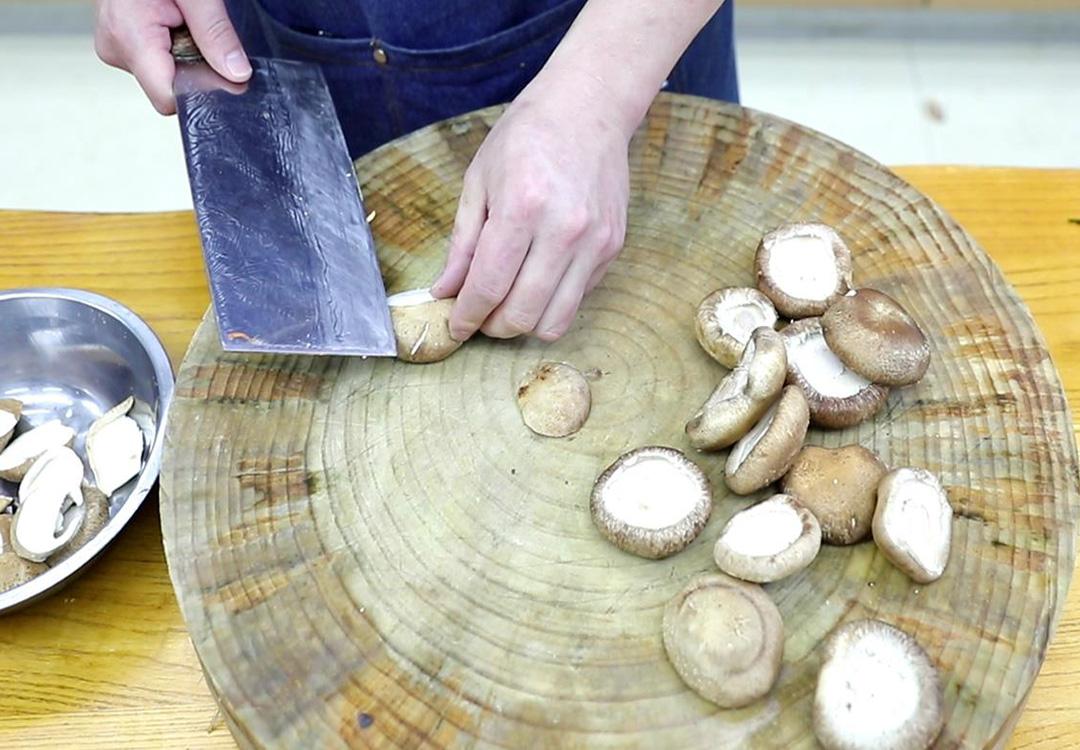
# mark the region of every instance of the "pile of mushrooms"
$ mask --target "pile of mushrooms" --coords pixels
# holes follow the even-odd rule
[[[0,399],[0,478],[18,484],[17,497],[0,497],[0,593],[25,583],[72,554],[101,530],[109,519],[109,497],[138,474],[142,468],[144,445],[143,433],[137,424],[128,414],[135,403],[130,396],[94,422],[86,433],[85,448],[93,483],[86,482],[86,466],[72,447],[77,431],[56,419],[19,430],[23,417],[23,405],[15,399]]]

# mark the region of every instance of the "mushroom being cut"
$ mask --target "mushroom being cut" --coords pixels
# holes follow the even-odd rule
[[[717,450],[730,446],[749,431],[775,400],[783,387],[786,375],[786,353],[782,337],[771,328],[761,327],[754,331],[736,367],[718,385],[705,403],[686,425],[685,430],[692,446],[702,450]]]
[[[762,488],[784,475],[802,446],[808,427],[809,413],[806,399],[798,387],[789,385],[785,387],[779,400],[771,406],[756,424],[732,448],[728,456],[725,468],[725,481],[731,492],[742,495],[749,494]]]
[[[12,521],[12,515],[0,515],[0,593],[4,592],[29,581],[46,571],[48,567],[44,564],[23,559],[13,549],[10,542],[10,532]]]
[[[127,415],[134,403],[133,397],[129,397],[94,422],[89,429],[86,440],[86,451],[96,486],[108,497],[132,478],[138,475],[141,468],[144,440],[142,432],[135,420]]]
[[[919,326],[897,302],[884,293],[871,289],[859,289],[837,300],[822,316],[821,323],[826,344],[850,370],[877,384],[902,387],[919,381],[928,369],[931,354],[928,341]]]
[[[62,424],[59,420],[53,420],[42,424],[21,434],[9,443],[0,455],[0,478],[17,482],[22,480],[24,476],[38,457],[55,447],[71,445],[75,437],[75,430]]]
[[[888,395],[888,388],[873,383],[847,368],[825,342],[820,319],[811,318],[794,322],[781,330],[787,348],[788,366],[788,381],[802,388],[809,404],[812,422],[828,429],[853,426],[873,416],[884,406]]]
[[[777,494],[734,515],[725,526],[714,547],[714,560],[722,571],[739,579],[759,583],[774,582],[806,568],[815,558],[821,546],[821,529],[814,515],[789,495]]]
[[[820,524],[823,542],[834,545],[850,545],[863,540],[870,532],[877,502],[878,484],[888,469],[874,453],[860,445],[849,445],[838,448],[826,448],[806,445],[795,459],[782,481],[782,490],[795,497],[814,514]]]
[[[852,282],[852,260],[850,250],[835,231],[824,224],[812,223],[795,223],[783,225],[766,234],[762,239],[755,257],[755,269],[758,287],[773,303],[777,311],[785,316],[795,319],[821,315],[837,299],[847,292]]]
[[[933,744],[944,724],[943,688],[937,671],[927,654],[911,636],[881,621],[865,619],[847,623],[832,633],[823,645],[823,658],[816,685],[813,708],[813,730],[825,750],[924,750]]]
[[[14,399],[0,399],[0,450],[3,450],[10,440],[21,416],[22,408],[22,403]]]
[[[545,437],[565,437],[575,433],[583,426],[591,410],[591,391],[588,381],[580,371],[571,365],[560,362],[542,362],[528,373],[517,388],[516,398],[523,422],[532,431]]]
[[[672,555],[688,546],[707,524],[712,508],[711,490],[707,478],[697,465],[676,449],[662,446],[646,446],[623,454],[600,475],[594,486],[590,501],[590,510],[595,525],[602,535],[621,550],[646,558],[659,559]]]
[[[917,583],[929,583],[941,577],[948,562],[951,543],[952,511],[945,491],[938,479],[927,470],[918,468],[897,468],[885,475],[877,487],[877,506],[873,519],[873,534],[875,542],[889,560]]]
[[[783,655],[783,624],[779,610],[761,587],[719,574],[704,574],[695,578],[665,606],[662,629],[663,644],[669,660],[681,679],[701,697],[723,708],[743,707],[765,696],[778,679]]]
[[[695,321],[695,333],[702,348],[713,358],[726,367],[733,368],[739,361],[743,350],[755,330],[761,327],[774,328],[778,319],[776,310],[769,298],[756,289],[745,287],[730,287],[717,290],[705,297],[699,305]]]
[[[427,288],[405,291],[391,295],[387,299],[396,340],[398,359],[411,363],[431,363],[445,359],[460,347],[462,343],[452,338],[449,327],[449,321],[454,298],[436,299]]]
[[[42,562],[68,544],[80,528],[85,516],[81,488],[84,470],[82,462],[70,448],[59,446],[51,449],[35,461],[20,485],[17,511],[12,524],[11,535],[12,546],[19,556],[34,562]]]

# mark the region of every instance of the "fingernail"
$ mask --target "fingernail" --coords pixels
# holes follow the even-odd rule
[[[226,68],[233,77],[240,79],[245,79],[249,77],[253,71],[249,61],[244,53],[240,51],[234,51],[227,54],[225,61]]]

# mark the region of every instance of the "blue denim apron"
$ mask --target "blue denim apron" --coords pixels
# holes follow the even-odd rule
[[[324,72],[351,154],[356,157],[388,141],[441,119],[510,100],[538,73],[571,24],[586,0],[504,0],[500,3],[469,0],[229,0],[229,10],[249,54],[316,62]],[[739,101],[732,35],[733,0],[727,0],[686,51],[668,78],[666,90],[732,101]]]

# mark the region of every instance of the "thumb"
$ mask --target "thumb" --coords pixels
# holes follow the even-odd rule
[[[201,54],[215,71],[227,79],[236,82],[244,82],[250,78],[252,71],[251,65],[244,51],[222,0],[177,0],[193,39]]]

